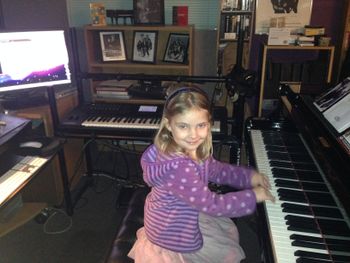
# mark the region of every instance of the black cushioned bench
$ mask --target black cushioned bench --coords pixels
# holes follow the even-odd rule
[[[106,263],[131,263],[134,261],[127,256],[136,239],[136,231],[143,226],[144,212],[144,202],[147,195],[150,189],[146,187],[142,187],[135,190],[129,190],[133,191],[132,195],[127,205],[127,210],[119,229],[117,232],[115,239],[109,252],[106,259]]]

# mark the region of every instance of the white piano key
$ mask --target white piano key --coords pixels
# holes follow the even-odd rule
[[[80,124],[85,127],[109,128],[134,129],[140,129],[155,130],[159,128],[160,123],[160,119],[158,118],[136,118],[134,122],[128,122],[129,118],[125,117],[117,121],[117,117],[113,117],[108,121],[103,121],[103,117],[97,117],[92,120],[89,117]],[[214,121],[212,128],[212,132],[220,132],[221,130],[221,122],[219,121]]]

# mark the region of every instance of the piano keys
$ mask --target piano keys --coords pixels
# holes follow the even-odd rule
[[[109,135],[117,138],[119,137],[133,139],[152,139],[160,124],[163,109],[162,105],[148,105],[126,104],[110,104],[101,103],[97,104],[92,104],[82,107],[76,109],[65,118],[62,121],[60,127],[63,132],[86,134],[93,133],[98,136]],[[212,129],[213,137],[223,136],[227,133],[226,120],[227,113],[225,108],[216,108],[213,113],[214,119],[214,123]]]
[[[272,187],[271,192],[276,198],[276,204],[269,202],[264,203],[264,210],[272,248],[272,258],[265,262],[289,263],[294,262],[350,262],[350,223],[349,218],[317,163],[305,144],[300,134],[296,133],[250,128],[249,132],[253,149],[256,168],[269,177]]]

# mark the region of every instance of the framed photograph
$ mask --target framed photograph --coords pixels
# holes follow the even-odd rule
[[[290,29],[292,34],[296,33],[300,33],[304,26],[310,23],[312,7],[312,0],[257,0],[256,7],[255,34],[268,34],[270,27],[275,27],[278,23],[282,27]]]
[[[156,52],[157,48],[157,38],[158,32],[156,31],[134,31],[133,52],[132,60],[135,62],[151,63],[155,63]]]
[[[187,61],[187,57],[189,42],[189,36],[188,34],[184,34],[170,33],[167,43],[163,61],[167,62],[180,63],[186,63]]]
[[[102,53],[102,57],[103,61],[122,61],[126,60],[126,52],[123,33],[122,31],[117,31],[115,32],[100,32],[101,49]]]
[[[164,25],[164,0],[133,0],[134,18],[135,25],[136,24],[147,24],[160,25]]]

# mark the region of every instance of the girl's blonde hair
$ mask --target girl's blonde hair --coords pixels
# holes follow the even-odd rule
[[[176,115],[185,113],[192,109],[202,109],[208,111],[209,129],[211,129],[212,124],[211,103],[206,93],[200,88],[195,86],[187,87],[170,87],[167,93],[169,94],[164,106],[162,118],[159,129],[154,139],[154,143],[159,150],[165,154],[176,153],[184,153],[183,149],[177,145],[173,138],[171,133],[166,126],[166,119],[170,120]],[[197,156],[201,161],[207,158],[213,153],[212,138],[211,130],[209,132],[207,137],[197,150]]]

